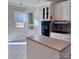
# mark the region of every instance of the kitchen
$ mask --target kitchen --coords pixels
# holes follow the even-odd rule
[[[69,56],[70,56],[70,43],[71,43],[71,17],[70,16],[71,16],[71,1],[69,0],[66,1],[66,0],[54,0],[53,1],[51,0],[50,2],[49,0],[44,0],[44,1],[40,0],[37,1],[37,0],[35,0],[31,2],[31,0],[28,1],[29,2],[29,4],[24,2],[25,0],[24,1],[19,1],[18,3],[17,1],[9,1],[9,7],[10,7],[10,9],[9,9],[9,15],[10,17],[9,18],[10,18],[9,20],[10,20],[8,27],[9,26],[9,44],[12,44],[16,42],[18,43],[18,42],[21,42],[21,43],[26,41],[27,43],[23,45],[26,45],[27,44],[27,50],[29,54],[26,53],[27,56],[28,58],[28,59],[32,59],[32,58],[29,58],[29,56],[34,57],[34,59],[38,58],[38,59],[44,59],[44,58],[46,59],[45,56],[47,56],[48,59],[54,58],[54,59],[59,59],[59,58],[55,58],[51,56],[53,54],[51,53],[51,49],[49,49],[51,47],[55,48],[55,49],[59,49],[58,51],[63,50],[63,48],[65,48],[68,47],[68,50],[66,49],[67,51],[66,52],[69,52]],[[24,26],[22,25],[21,27],[20,25],[15,26],[15,24],[14,23],[16,22],[14,21],[14,17],[17,18],[14,16],[14,12],[16,12],[16,11],[20,11],[25,13],[25,12],[30,15],[26,17],[28,20],[25,21],[26,22],[25,24],[26,24],[26,27],[24,28]],[[54,53],[60,57],[61,57],[60,59],[65,59],[64,57],[62,57],[62,55],[60,55],[60,54],[62,54],[63,52],[60,52],[60,54],[59,54],[59,52],[54,52],[54,50],[53,50]],[[37,46],[37,49],[36,49],[37,53],[34,53],[35,51],[33,46],[31,46],[31,43],[34,44],[35,46]],[[40,57],[43,51],[43,48],[45,50],[44,53],[46,55],[42,56],[42,58],[40,58]],[[50,53],[49,54],[50,54],[50,56],[46,53],[46,51],[49,51]],[[54,42],[59,43],[54,46],[54,45],[51,44],[54,44]],[[25,4],[27,4],[29,6],[25,7]],[[44,38],[44,40],[45,42],[42,42],[43,39],[42,38]],[[42,52],[40,52],[40,54],[39,54],[39,49],[40,49],[40,51],[42,51]],[[34,56],[37,55],[38,57],[35,58]],[[17,4],[12,4],[16,2],[17,2]],[[11,19],[11,13],[13,15]],[[18,7],[18,4],[21,4],[19,5],[20,7]],[[40,43],[42,43],[42,45],[39,45]],[[43,47],[38,49],[38,47]],[[67,59],[71,57],[65,58]],[[29,5],[30,3],[32,6]],[[45,41],[45,39],[48,39]],[[49,42],[49,45],[48,45],[48,42]],[[50,43],[52,46],[50,46]],[[34,2],[35,4],[32,3]],[[11,24],[10,22],[12,22]],[[47,46],[49,46],[49,48]],[[29,51],[31,51],[30,53]],[[35,55],[33,55],[33,54],[35,54]],[[10,59],[12,59],[11,57]],[[44,36],[44,37],[41,37]],[[54,47],[57,46],[57,47]],[[16,56],[15,59],[16,59]],[[13,14],[12,13],[13,12]],[[11,21],[11,20],[13,20]],[[28,23],[30,23],[28,24]],[[18,27],[16,28],[16,27]],[[14,36],[14,35],[16,35]],[[33,37],[31,38],[31,37]],[[30,39],[32,39],[30,40]],[[51,43],[50,42],[51,41]],[[55,41],[53,42],[53,41]],[[58,42],[58,41],[60,41]],[[40,42],[38,43],[38,42]],[[22,45],[20,44],[20,45]],[[59,46],[59,48],[58,47]],[[28,50],[28,49],[30,49]],[[31,50],[31,49],[33,49]],[[33,54],[32,53],[33,52]],[[26,2],[27,2],[27,1]],[[30,8],[29,8],[30,7]],[[11,8],[12,8],[12,9]],[[14,9],[15,8],[15,9]],[[10,9],[11,9],[11,10]],[[13,10],[13,11],[12,11]],[[13,18],[13,19],[12,18]],[[17,20],[18,21],[18,20]],[[31,22],[32,21],[32,22]],[[14,22],[14,23],[13,22]],[[31,23],[30,22],[31,22]],[[23,24],[23,23],[22,24]],[[24,28],[24,29],[23,28]],[[40,38],[40,39],[39,38]],[[36,40],[37,39],[37,40]],[[39,39],[39,40],[38,39]],[[42,39],[42,40],[41,40]],[[31,40],[32,40],[32,41]],[[40,40],[41,40],[41,41]],[[51,40],[52,40],[52,41]],[[64,43],[63,43],[64,42]],[[35,44],[36,44],[36,45]],[[30,46],[29,45],[30,45]],[[44,46],[43,46],[44,45]],[[64,45],[64,46],[63,46]],[[62,47],[61,46],[62,46]],[[69,46],[69,47],[68,47]],[[35,48],[36,48],[36,47]],[[60,47],[61,47],[61,48]],[[25,49],[25,48],[24,48]],[[59,49],[60,48],[60,49]],[[46,50],[45,49],[46,49]],[[32,50],[33,50],[33,51]],[[45,53],[46,53],[46,54]],[[57,53],[57,54],[56,54]],[[32,54],[32,55],[31,54]],[[38,55],[39,54],[39,55]],[[60,56],[59,55],[60,55]],[[38,57],[39,57],[39,58]]]

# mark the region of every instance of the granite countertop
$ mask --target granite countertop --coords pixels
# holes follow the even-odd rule
[[[61,51],[69,46],[70,46],[70,42],[65,41],[52,38],[41,35],[35,35],[37,36],[32,36],[26,37],[26,38],[36,42],[43,45],[56,50],[59,51]]]
[[[71,42],[71,34],[70,33],[64,34],[60,33],[50,32],[50,37],[53,38],[54,38],[66,41]]]

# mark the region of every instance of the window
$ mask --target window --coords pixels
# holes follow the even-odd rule
[[[16,22],[16,28],[24,28],[25,26],[24,22],[25,20],[25,13],[21,12],[16,12],[15,16]]]

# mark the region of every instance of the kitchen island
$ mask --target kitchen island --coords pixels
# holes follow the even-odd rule
[[[35,35],[37,36],[32,36],[26,37],[27,39],[27,47],[28,57],[27,55],[28,59],[70,59],[70,42],[65,41],[52,38],[40,35]]]

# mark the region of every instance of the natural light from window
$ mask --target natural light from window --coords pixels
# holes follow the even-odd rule
[[[15,16],[16,18],[16,28],[24,28],[25,26],[24,22],[25,20],[25,13],[20,12],[16,12]]]

